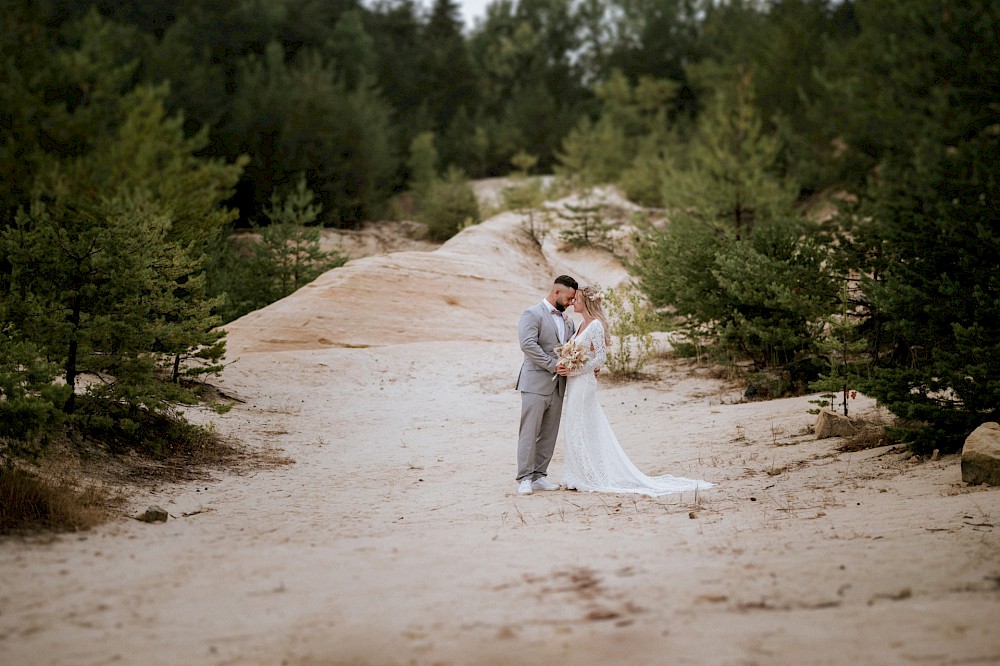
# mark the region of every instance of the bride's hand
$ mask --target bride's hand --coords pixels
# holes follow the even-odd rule
[[[559,375],[562,376],[568,376],[570,371],[567,367],[561,363],[557,365],[555,372]]]

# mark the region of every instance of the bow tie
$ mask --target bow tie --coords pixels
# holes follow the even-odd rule
[[[554,309],[550,311],[550,314],[555,315],[562,317],[564,313],[561,312],[557,310]]]

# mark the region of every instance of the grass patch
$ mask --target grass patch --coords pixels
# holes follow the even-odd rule
[[[48,530],[57,531],[76,531],[88,529],[101,523],[108,517],[113,501],[111,493],[95,484],[80,485],[67,478],[48,478],[29,471],[11,466],[2,466],[0,470],[0,534],[35,532]]]
[[[899,444],[899,440],[888,433],[883,423],[854,419],[853,423],[858,429],[858,433],[848,439],[837,449],[843,452],[852,452],[892,445]]]
[[[165,483],[204,482],[213,480],[219,471],[238,474],[293,463],[278,449],[249,449],[209,428],[189,423],[177,414],[152,413],[137,409],[116,413],[121,407],[82,399],[81,407],[72,420],[50,438],[47,449],[34,458],[18,458],[10,442],[0,438],[0,534],[73,531],[86,530],[121,514],[130,494],[139,493]]]

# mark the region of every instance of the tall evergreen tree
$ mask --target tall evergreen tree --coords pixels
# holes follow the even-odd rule
[[[562,140],[579,121],[591,98],[582,81],[583,66],[574,61],[574,54],[580,50],[579,17],[568,0],[526,0],[517,4],[500,2],[490,7],[487,18],[473,37],[470,44],[474,59],[481,71],[480,88],[482,116],[481,126],[488,142],[487,169],[492,176],[510,171],[510,159],[519,152],[525,151],[538,156],[538,169],[543,172],[551,170]]]
[[[862,188],[878,166],[892,155],[908,155],[928,131],[937,132],[935,125],[944,119],[932,112],[930,105],[946,103],[951,109],[947,126],[953,135],[962,136],[966,128],[995,122],[998,91],[997,75],[1000,46],[996,27],[1000,21],[1000,10],[992,0],[957,2],[937,0],[858,0],[851,4],[858,32],[846,41],[827,48],[826,67],[820,72],[824,90],[812,106],[812,124],[826,128],[839,149],[833,157],[841,182],[854,189]]]
[[[165,117],[161,92],[140,87],[119,103],[127,117],[114,133],[96,138],[89,153],[65,160],[50,159],[34,185],[37,196],[30,208],[22,211],[4,241],[10,268],[7,311],[23,337],[40,342],[47,357],[61,359],[67,386],[74,387],[82,372],[110,380],[103,390],[117,400],[134,401],[150,409],[162,404],[165,393],[154,387],[156,370],[173,365],[176,375],[178,356],[198,355],[217,359],[222,350],[222,334],[212,329],[220,322],[211,311],[220,304],[207,298],[202,269],[204,247],[236,215],[220,206],[238,179],[241,167],[195,157],[203,138],[185,138],[181,119]],[[71,393],[67,407],[72,410],[74,397]]]
[[[366,30],[372,37],[377,58],[377,80],[378,86],[393,112],[392,118],[399,146],[408,146],[421,132],[433,130],[429,109],[422,95],[422,49],[427,46],[421,37],[422,26],[414,0],[398,0],[390,4],[382,0],[365,17]],[[395,184],[400,185],[406,176],[402,167],[396,175]]]
[[[348,89],[355,89],[373,82],[377,71],[376,58],[373,41],[366,31],[359,11],[351,11],[342,15],[334,27],[325,49],[331,56],[337,72]]]
[[[796,185],[783,175],[780,162],[782,146],[779,139],[772,133],[767,132],[754,101],[754,87],[751,73],[744,71],[739,74],[729,89],[720,91],[699,120],[697,134],[686,153],[668,160],[663,182],[662,197],[665,206],[672,209],[693,209],[708,225],[725,229],[738,239],[750,233],[757,221],[786,213],[796,199],[797,191]]]
[[[251,57],[243,63],[232,116],[224,131],[236,153],[248,153],[251,157],[246,181],[256,209],[263,210],[273,192],[292,186],[299,173],[306,173],[310,188],[316,192],[328,215],[326,222],[332,226],[351,227],[372,216],[384,200],[396,172],[398,158],[393,148],[388,107],[371,84],[365,81],[355,89],[348,89],[334,66],[317,51],[301,52],[293,64],[287,63],[281,44],[271,43],[263,57]]]
[[[476,79],[471,58],[463,33],[463,25],[455,0],[434,0],[429,18],[422,32],[425,46],[422,53],[421,76],[421,96],[430,113],[431,129],[440,138],[446,137],[448,129],[462,108],[468,111],[476,108]],[[452,153],[460,153],[460,145],[453,146],[442,143],[439,149],[446,164],[453,161]]]
[[[643,77],[674,82],[679,93],[667,108],[671,116],[681,112],[691,112],[693,101],[687,82],[688,74],[685,67],[694,53],[697,38],[699,3],[694,0],[617,0],[612,3],[597,3],[610,17],[613,32],[607,52],[595,73],[602,81],[614,70],[620,70],[633,84]],[[607,25],[609,17],[605,16],[603,22]]]
[[[654,231],[640,249],[634,269],[653,304],[670,309],[682,318],[681,326],[692,343],[710,345],[717,356],[730,362],[750,360],[756,370],[780,369],[783,373],[773,390],[803,389],[817,375],[815,340],[837,290],[824,268],[829,252],[815,239],[815,229],[792,211],[796,188],[775,172],[780,147],[773,136],[765,133],[753,102],[749,77],[745,75],[736,80],[732,94],[718,94],[708,112],[700,116],[695,140],[684,157],[666,161],[662,195],[672,221],[662,230]]]
[[[968,136],[947,145],[925,136],[911,159],[887,165],[879,182],[873,186],[861,208],[875,237],[881,269],[863,284],[871,316],[867,329],[876,364],[872,377],[862,387],[905,421],[901,434],[920,453],[937,447],[952,451],[982,422],[1000,420],[1000,247],[1000,137],[990,125],[970,129]]]
[[[900,432],[916,451],[957,449],[965,435],[981,422],[998,419],[1000,355],[1000,286],[996,278],[1000,249],[1000,181],[1000,140],[996,131],[1000,93],[998,9],[991,1],[960,3],[919,0],[915,2],[857,2],[859,33],[837,57],[841,67],[828,71],[826,82],[848,103],[830,108],[829,119],[842,133],[845,165],[853,165],[849,185],[860,201],[843,218],[850,223],[841,246],[866,278],[862,285],[867,316],[860,325],[874,362],[872,377],[862,388],[905,421]],[[847,67],[847,60],[866,63],[866,67]]]
[[[561,153],[557,155],[560,164],[555,171],[573,181],[593,184],[619,182],[623,174],[643,151],[650,148],[656,150],[664,148],[669,138],[667,115],[678,86],[673,81],[643,77],[633,86],[623,73],[615,70],[605,82],[596,87],[596,94],[602,105],[601,115],[596,122],[584,117],[564,140]],[[661,174],[657,172],[655,188],[659,188]]]

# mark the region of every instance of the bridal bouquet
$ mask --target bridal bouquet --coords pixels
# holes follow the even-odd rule
[[[560,345],[555,348],[559,361],[566,367],[571,370],[575,370],[584,366],[588,362],[587,353],[587,347],[574,340],[570,340],[565,343]]]

